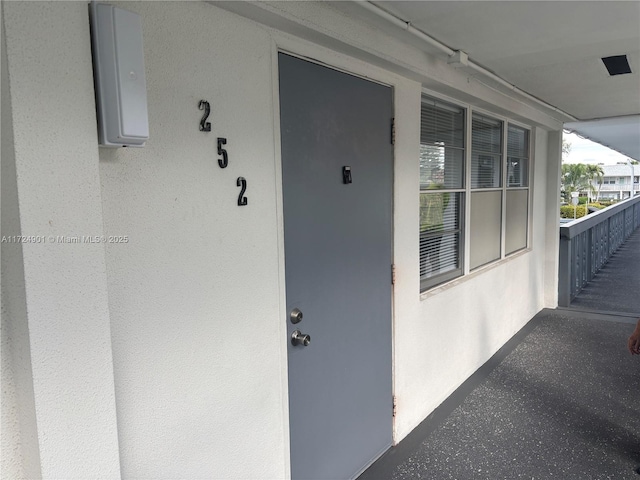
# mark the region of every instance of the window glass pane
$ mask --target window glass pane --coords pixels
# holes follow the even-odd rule
[[[471,188],[496,188],[501,186],[501,156],[475,152],[472,152],[471,171]]]
[[[472,125],[472,150],[478,152],[483,152],[497,154],[501,154],[502,150],[502,123],[501,121],[485,117],[479,114],[473,114]]]
[[[431,145],[421,145],[420,150],[420,183],[421,189],[440,188],[462,188],[464,174],[463,170],[464,160],[464,150]]]
[[[425,289],[461,275],[461,222],[463,193],[459,192],[443,192],[438,189],[464,189],[465,167],[465,112],[463,108],[423,96],[421,108],[420,165],[420,267],[421,289]]]
[[[519,187],[528,186],[528,159],[524,158],[508,157],[507,166],[507,187]]]
[[[488,192],[472,192],[471,197],[470,242],[470,268],[473,269],[500,258],[501,252],[501,222],[502,210],[501,206],[502,198],[502,191],[490,191]]]
[[[435,100],[429,97],[423,96],[421,112],[421,144],[428,145],[433,145],[462,148],[464,147],[464,109],[459,107]]]
[[[505,241],[506,255],[521,249],[526,248],[527,244],[528,214],[528,201],[529,189],[525,190],[508,190],[506,196],[506,236]]]
[[[421,188],[443,187],[448,188],[462,188],[464,179],[464,138],[465,112],[462,108],[444,103],[428,97],[423,97],[421,112],[421,129],[420,172]]]
[[[513,125],[509,125],[508,130],[507,152],[508,156],[529,158],[529,131]]]
[[[459,269],[459,263],[460,233],[453,233],[421,237],[420,242],[420,276],[421,280],[429,279]]]
[[[471,173],[471,188],[497,188],[502,186],[502,122],[476,113],[474,113],[472,120],[472,150]]]
[[[507,187],[511,187],[528,186],[529,148],[529,131],[520,127],[509,125],[508,130],[507,153]]]
[[[420,276],[422,280],[450,272],[460,268],[461,257],[460,252],[460,223],[462,203],[462,192],[431,192],[420,194]]]
[[[443,231],[459,230],[459,193],[420,193],[420,233],[440,233]]]

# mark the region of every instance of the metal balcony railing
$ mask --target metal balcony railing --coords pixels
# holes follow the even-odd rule
[[[614,252],[618,249],[640,224],[640,195],[600,211],[560,226],[559,287],[558,305],[562,307],[569,307],[570,303],[603,266]]]
[[[629,191],[631,183],[627,182],[628,183],[608,184],[604,184],[600,186],[596,185],[596,191],[599,189],[601,192],[606,191]],[[640,186],[638,183],[634,183],[633,186],[634,191],[640,191]]]

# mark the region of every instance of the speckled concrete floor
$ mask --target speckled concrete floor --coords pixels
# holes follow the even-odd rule
[[[640,358],[631,356],[626,349],[626,340],[633,328],[632,317],[616,317],[565,311],[545,311],[532,320],[532,330],[493,367],[442,419],[429,418],[400,444],[389,451],[361,476],[359,480],[464,479],[640,479],[634,470],[640,467]]]

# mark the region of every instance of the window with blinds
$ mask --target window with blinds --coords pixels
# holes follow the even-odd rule
[[[521,127],[509,124],[507,132],[507,182],[505,232],[505,255],[527,248],[528,240],[529,179],[529,131]]]
[[[529,131],[513,125],[509,125],[508,129],[507,152],[507,187],[528,187]]]
[[[481,189],[498,189],[502,187],[502,173],[503,143],[502,138],[503,122],[475,112],[472,117],[471,128],[472,133],[471,158],[471,187],[472,191],[470,195],[471,206],[470,219],[470,268],[474,269],[501,258],[502,218],[502,202],[503,194],[501,190],[485,191]]]
[[[471,188],[498,188],[502,185],[501,181],[502,173],[501,167],[502,161],[502,122],[485,116],[480,114],[474,113],[472,119],[472,146],[471,175]]]
[[[420,269],[421,291],[462,274],[462,218],[464,194],[465,138],[465,109],[428,97],[423,95],[421,113],[420,152]]]
[[[423,97],[421,113],[420,152],[420,172],[421,188],[440,187],[451,189],[462,188],[464,176],[464,142],[465,112],[462,108],[449,105],[428,97]]]
[[[527,247],[530,227],[530,130],[475,111],[471,114],[464,108],[423,95],[421,109],[420,152],[419,248],[421,292],[460,276],[465,272],[481,268]],[[465,255],[465,242],[469,242]]]

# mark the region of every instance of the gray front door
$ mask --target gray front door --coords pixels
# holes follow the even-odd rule
[[[391,143],[392,93],[391,88],[287,55],[279,54],[281,135],[283,175],[287,318],[289,336],[296,330],[311,337],[309,346],[288,344],[291,465],[293,479],[345,479],[355,477],[392,444],[392,379],[391,300],[393,147]],[[302,312],[302,320],[294,325],[289,314],[296,308]]]

